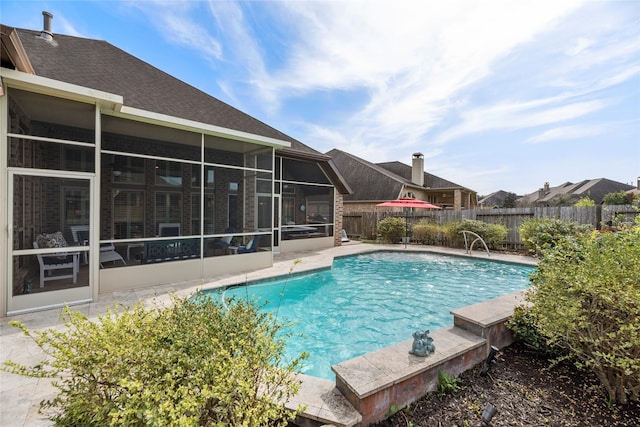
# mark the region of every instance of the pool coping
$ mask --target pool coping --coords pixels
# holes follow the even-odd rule
[[[303,427],[326,425],[350,427],[355,426],[366,426],[383,420],[392,412],[392,408],[401,408],[418,400],[427,393],[438,389],[438,372],[443,371],[450,375],[456,376],[484,361],[492,346],[502,348],[511,344],[515,338],[504,324],[513,313],[513,307],[523,303],[526,289],[451,311],[455,325],[435,330],[430,334],[436,347],[435,352],[426,357],[420,357],[409,354],[414,339],[409,339],[385,348],[333,365],[332,369],[336,375],[335,390],[331,389],[331,381],[323,379],[321,397],[333,392],[332,400],[321,400],[323,405],[317,406],[317,400],[300,398],[291,401],[287,406],[293,410],[299,403],[307,405],[307,410],[297,418],[296,424]],[[302,376],[302,396],[310,396],[318,385],[314,377]],[[464,316],[465,327],[460,327],[458,314]],[[336,395],[337,390],[342,397]]]

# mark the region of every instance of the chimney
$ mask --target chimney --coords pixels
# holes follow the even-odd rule
[[[549,187],[549,182],[545,182],[544,185],[544,193],[547,194],[548,194],[550,190],[549,191],[550,185]]]
[[[43,19],[43,29],[41,32],[41,37],[46,40],[51,41],[53,38],[52,27],[51,23],[53,18],[52,14],[46,11],[42,11]]]
[[[424,186],[424,158],[423,153],[417,152],[412,155],[412,176],[411,181],[415,184],[420,186]]]

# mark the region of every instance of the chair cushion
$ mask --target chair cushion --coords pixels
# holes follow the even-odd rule
[[[72,254],[67,256],[44,256],[42,257],[43,263],[43,264],[48,265],[73,265],[73,258]]]
[[[60,248],[68,246],[66,240],[60,231],[50,234],[44,233],[38,235],[36,240],[39,248]]]

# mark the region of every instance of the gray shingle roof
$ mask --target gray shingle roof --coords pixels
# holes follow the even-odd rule
[[[371,163],[352,154],[336,149],[326,152],[332,159],[353,191],[353,194],[344,197],[344,201],[381,201],[395,199],[401,196],[401,191],[405,185],[416,186],[411,180],[411,167],[399,162],[377,163]],[[425,172],[425,186],[437,189],[443,189],[464,188],[451,182]]]
[[[56,34],[51,43],[40,37],[40,31],[16,29],[24,48],[37,75],[122,96],[127,106],[162,114],[290,142],[292,149],[315,154],[320,153],[272,127],[139,59],[105,41]]]
[[[588,197],[593,200],[596,204],[600,204],[606,194],[633,189],[633,186],[603,178],[584,180],[577,183],[566,182],[558,186],[550,187],[546,191],[542,189],[524,196],[519,202],[526,204],[545,204],[550,202],[555,196],[562,195],[574,196],[577,198]]]

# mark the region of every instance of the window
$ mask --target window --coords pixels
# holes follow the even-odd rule
[[[64,166],[66,170],[86,172],[93,172],[95,163],[94,156],[94,147],[88,147],[86,148],[78,146],[65,146],[63,149],[63,154]]]
[[[165,160],[156,160],[156,184],[163,186],[182,186],[182,163],[163,161]]]
[[[65,187],[64,192],[64,223],[68,225],[78,225],[89,224],[89,215],[90,209],[89,190],[84,188]]]
[[[159,223],[182,223],[182,194],[173,192],[156,192],[156,204],[155,209],[156,219],[155,230],[159,230]]]
[[[295,197],[284,197],[282,200],[282,221],[283,225],[288,225],[295,224]]]
[[[205,188],[213,188],[215,182],[214,177],[214,168],[210,166],[205,166],[204,171],[205,178],[204,185]],[[191,183],[192,187],[200,187],[201,185],[200,173],[201,169],[200,165],[192,165],[192,174]]]
[[[215,216],[215,197],[213,193],[208,193],[204,195],[204,234],[214,234]],[[200,234],[200,220],[202,211],[200,208],[200,194],[192,194],[191,205],[192,234]]]
[[[139,238],[144,237],[144,192],[135,190],[115,190],[113,200],[114,234],[114,238],[118,239],[135,238]]]
[[[111,160],[108,165],[111,171],[112,178],[112,182],[116,183],[131,184],[145,184],[145,160],[146,159],[128,156],[112,156]]]

